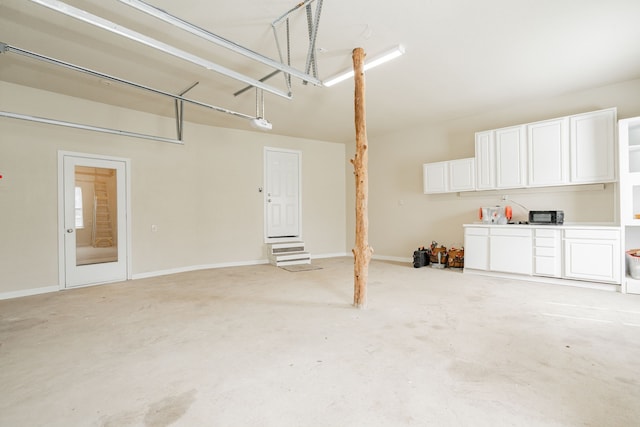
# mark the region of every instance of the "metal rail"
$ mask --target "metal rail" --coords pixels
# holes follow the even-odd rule
[[[183,103],[189,103],[201,107],[228,114],[248,120],[253,120],[258,118],[253,116],[195,100],[181,96],[198,84],[197,82],[184,91],[177,95],[90,69],[13,46],[0,42],[0,54],[7,53],[13,53],[86,74],[103,79],[116,82],[159,95],[174,99],[176,106],[176,122],[178,139],[169,138],[114,129],[93,126],[40,117],[8,112],[0,112],[0,116],[68,127],[139,138],[182,144],[183,124]]]
[[[267,65],[275,69],[283,72],[315,85],[321,86],[322,82],[316,76],[312,76],[283,63],[272,59],[240,45],[184,20],[163,10],[149,4],[141,0],[118,0],[122,3],[126,4],[165,22],[175,26],[220,46],[227,48],[234,52]],[[306,3],[312,0],[308,0]],[[299,8],[297,7],[291,10]]]
[[[288,99],[292,98],[291,93],[286,93],[272,86],[266,85],[258,80],[252,78],[177,48],[117,24],[113,22],[79,9],[57,0],[30,0],[33,2],[100,28],[158,50],[213,71],[262,89],[266,91]]]
[[[0,117],[4,117],[42,123],[85,130],[118,135],[152,140],[177,144],[184,144],[180,140],[158,136],[133,132],[87,125],[59,120],[8,112],[4,111],[0,111]]]
[[[187,98],[127,80],[63,61],[33,52],[3,43],[0,43],[0,53],[9,52],[18,54],[38,60],[101,78],[117,82],[160,95],[169,97],[179,101],[190,103],[199,106],[250,120],[256,117],[242,113],[233,111],[228,109]]]

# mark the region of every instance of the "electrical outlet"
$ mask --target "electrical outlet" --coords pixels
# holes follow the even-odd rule
[[[152,224],[151,227],[151,231],[153,232],[157,232],[158,230],[158,226],[156,224]]]

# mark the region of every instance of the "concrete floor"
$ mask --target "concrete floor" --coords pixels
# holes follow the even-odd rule
[[[199,271],[10,300],[0,301],[0,426],[235,426],[243,427],[334,426],[640,426],[640,297],[597,290],[469,276],[456,271],[412,268],[409,264],[373,261],[370,268],[368,310],[352,308],[352,258],[314,260],[324,269],[305,272],[289,272],[267,265]]]

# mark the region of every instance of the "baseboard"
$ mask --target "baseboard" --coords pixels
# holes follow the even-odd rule
[[[6,292],[0,293],[0,300],[3,300],[17,298],[36,295],[53,292],[60,290],[59,286],[49,286],[47,287],[33,288],[25,290]]]
[[[213,264],[190,266],[158,271],[135,274],[133,275],[132,279],[140,279],[160,276],[179,273],[201,270],[218,268],[247,266],[269,264],[269,260],[255,260],[251,261],[245,261]],[[340,257],[347,256],[347,253],[337,253],[333,254],[329,254],[311,255],[311,259],[316,259]]]
[[[371,259],[378,260],[412,263],[414,258],[410,257],[399,257],[380,255],[374,254]],[[348,253],[344,253],[324,254],[320,255],[316,255],[312,254],[311,257],[312,259],[331,258],[339,257],[343,257],[347,256],[351,257],[354,255],[350,252]]]
[[[345,252],[343,253],[338,253],[318,254],[311,254],[311,259],[315,259],[334,258],[348,256],[352,255]]]
[[[372,259],[377,260],[391,261],[398,262],[403,262],[412,263],[413,259],[410,257],[407,258],[403,257],[397,257],[381,255],[377,255],[373,254]]]
[[[132,279],[140,279],[154,277],[201,270],[230,267],[247,266],[256,265],[269,264],[269,260],[255,260],[253,261],[247,261],[223,263],[189,266],[172,269],[141,273],[132,275]]]

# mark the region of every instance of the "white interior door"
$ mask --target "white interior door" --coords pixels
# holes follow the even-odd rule
[[[125,160],[87,157],[61,153],[62,182],[60,202],[62,206],[60,229],[63,256],[61,258],[61,282],[66,288],[126,280],[128,276],[128,269],[127,176],[127,164]]]
[[[300,218],[301,214],[300,179],[300,161],[301,153],[297,151],[281,150],[266,148],[265,153],[265,198],[266,220],[265,233],[267,239],[284,238],[301,238],[301,229]]]

